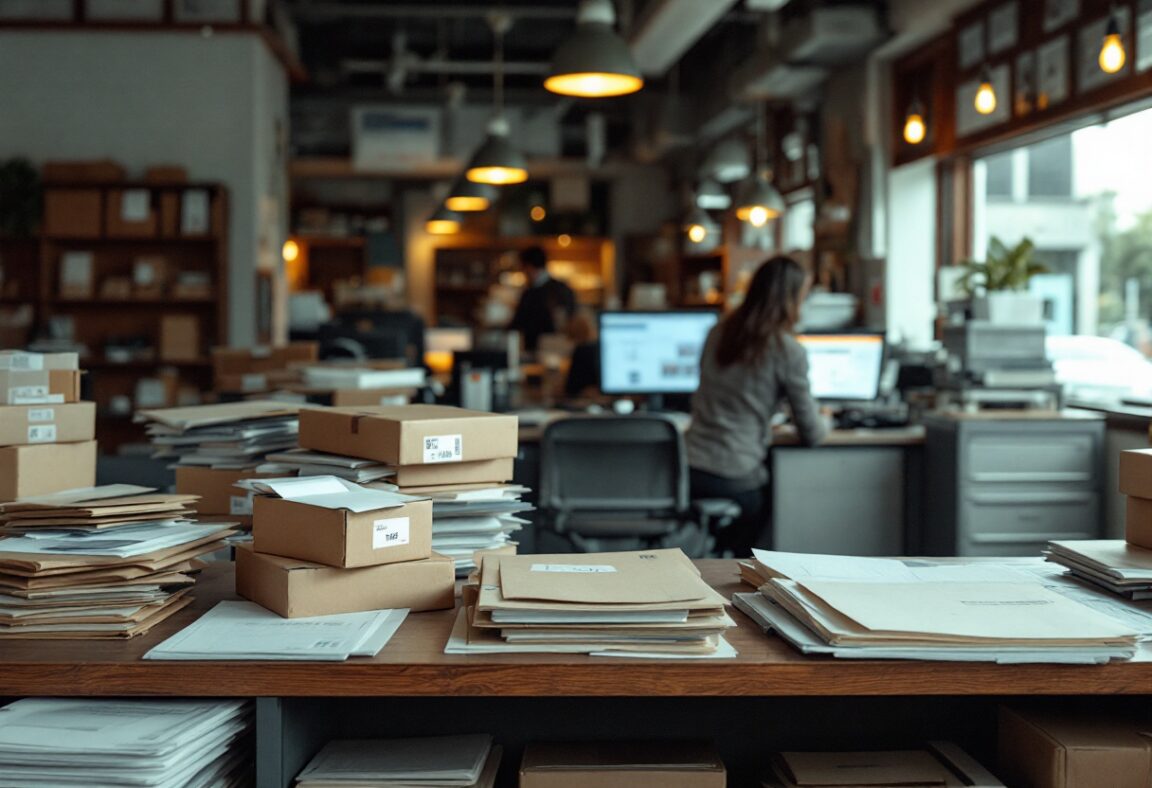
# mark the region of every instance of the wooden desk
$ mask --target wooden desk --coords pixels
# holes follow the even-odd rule
[[[443,655],[454,612],[414,613],[378,657],[339,663],[141,661],[141,655],[220,600],[233,598],[231,564],[218,564],[206,570],[192,606],[141,639],[125,642],[71,641],[6,641],[0,648],[0,698],[32,695],[257,697],[257,784],[263,788],[285,788],[309,757],[329,738],[491,731],[510,749],[500,784],[511,785],[519,748],[525,741],[566,738],[682,736],[714,736],[733,776],[732,785],[751,784],[769,748],[900,747],[934,737],[951,737],[987,759],[993,751],[997,696],[1059,696],[1136,695],[1132,702],[1146,703],[1152,692],[1152,658],[1145,648],[1134,662],[1095,666],[1005,666],[952,663],[858,661],[803,657],[781,641],[763,634],[742,613],[731,611],[738,625],[727,637],[740,653],[735,660],[641,660],[564,655]],[[706,579],[727,597],[739,586],[734,561],[700,561]]]

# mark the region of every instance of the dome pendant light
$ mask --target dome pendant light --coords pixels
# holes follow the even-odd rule
[[[504,185],[522,183],[528,179],[525,156],[512,146],[508,139],[509,127],[503,112],[503,37],[510,24],[510,19],[506,14],[494,13],[488,18],[496,39],[494,83],[494,112],[488,127],[488,136],[472,156],[465,170],[465,179],[477,183],[495,185]]]
[[[997,98],[991,80],[991,74],[987,65],[984,65],[981,70],[980,77],[980,83],[974,98],[974,106],[977,112],[983,115],[989,115],[995,111],[997,104]]]
[[[702,209],[698,207],[690,211],[683,227],[689,240],[695,244],[701,244],[711,235],[716,233],[719,228],[709,215]]]
[[[460,232],[462,220],[460,214],[441,206],[426,220],[425,231],[432,235],[451,235]]]
[[[771,182],[771,173],[766,164],[767,158],[763,110],[757,112],[757,131],[756,148],[757,170],[753,177],[743,182],[739,190],[735,201],[737,218],[759,228],[764,226],[770,220],[779,217],[783,212],[785,207],[783,198]]]
[[[1105,33],[1098,58],[1098,62],[1101,69],[1108,74],[1114,74],[1122,70],[1126,62],[1126,53],[1120,33],[1118,20],[1115,7],[1113,7],[1110,12]]]
[[[903,138],[908,144],[918,145],[925,139],[927,130],[923,107],[919,99],[915,99],[910,106],[905,121],[903,132]]]
[[[496,195],[496,189],[489,184],[474,182],[460,176],[454,183],[444,202],[445,207],[451,211],[462,212],[479,212],[487,210]]]
[[[633,93],[643,88],[644,80],[633,59],[626,43],[613,29],[615,14],[611,0],[582,0],[578,11],[576,32],[555,51],[549,75],[544,82],[544,88],[554,93],[570,96],[592,98],[620,96]]]

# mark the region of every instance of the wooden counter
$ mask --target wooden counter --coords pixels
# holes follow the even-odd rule
[[[233,599],[231,564],[210,566],[195,591],[196,603],[141,639],[124,642],[82,641],[5,641],[0,647],[0,696],[185,696],[368,697],[372,696],[633,697],[934,696],[1152,694],[1152,658],[1144,648],[1135,661],[1101,666],[1000,666],[988,664],[840,660],[802,656],[778,638],[766,636],[742,613],[731,611],[738,625],[727,637],[740,654],[736,660],[649,660],[568,655],[499,655],[449,656],[442,653],[455,614],[448,611],[412,614],[384,650],[374,659],[355,658],[346,662],[161,662],[140,660],[141,655],[222,599]],[[706,579],[726,596],[739,589],[734,560],[700,561]]]

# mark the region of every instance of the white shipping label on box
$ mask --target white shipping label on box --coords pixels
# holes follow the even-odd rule
[[[28,443],[51,443],[56,441],[57,429],[55,424],[47,425],[30,425],[28,428]]]
[[[15,352],[15,353],[0,355],[0,369],[35,371],[43,370],[44,366],[43,356],[39,354],[33,353]]]
[[[238,515],[249,516],[253,514],[252,492],[246,495],[238,496],[230,496],[229,515]]]
[[[423,460],[425,464],[448,462],[462,462],[462,435],[444,435],[442,436],[428,436],[424,440]]]
[[[55,418],[55,410],[52,408],[33,408],[28,411],[28,419],[29,423],[35,423],[54,422]]]
[[[375,550],[410,544],[410,518],[405,517],[379,519],[373,522],[373,549]]]
[[[263,374],[254,373],[242,375],[241,382],[241,388],[243,392],[260,391],[267,389],[267,377]]]
[[[49,386],[45,385],[27,385],[25,386],[16,386],[8,388],[6,400],[7,404],[31,404],[37,401],[42,401],[49,396]]]
[[[577,565],[555,564],[531,564],[531,572],[566,573],[616,573],[616,568],[610,565]]]

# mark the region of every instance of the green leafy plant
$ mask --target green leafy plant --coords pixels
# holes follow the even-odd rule
[[[994,236],[989,242],[985,261],[966,260],[960,264],[965,270],[955,286],[969,298],[981,292],[1025,290],[1031,277],[1049,270],[1044,264],[1033,259],[1034,243],[1027,237],[1010,248]]]

